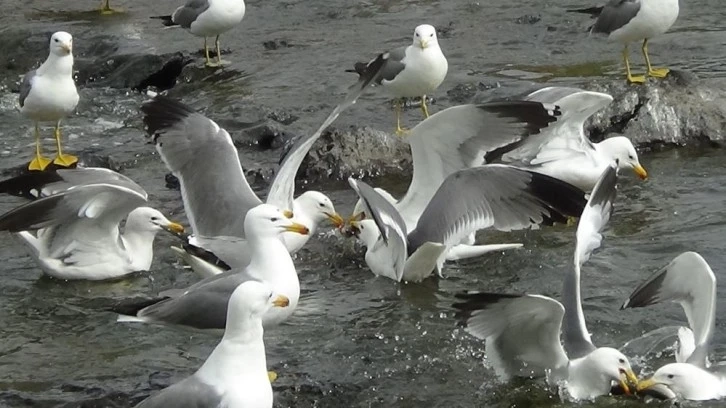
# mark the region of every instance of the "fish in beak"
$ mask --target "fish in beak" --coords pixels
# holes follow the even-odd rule
[[[639,395],[648,396],[659,399],[664,400],[672,399],[676,398],[676,395],[670,388],[663,384],[657,382],[652,378],[638,382],[636,390]]]
[[[283,295],[279,295],[273,300],[272,304],[276,307],[286,307],[290,304],[289,298]]]
[[[336,228],[342,228],[345,224],[345,220],[337,213],[335,213],[331,214],[326,212],[325,214]]]
[[[303,235],[308,235],[310,231],[307,227],[301,224],[297,223],[292,223],[291,225],[284,227],[285,231],[297,233]]]
[[[633,167],[633,169],[636,174],[641,180],[645,180],[648,178],[648,174],[646,170],[639,164],[637,164],[637,165]]]
[[[620,379],[619,384],[622,389],[626,395],[632,395],[634,389],[638,388],[639,381],[635,373],[631,370],[626,370],[620,369]]]
[[[171,233],[176,234],[181,234],[185,231],[184,227],[180,224],[174,222],[170,222],[170,223],[164,226],[162,226],[162,228]]]
[[[292,211],[290,210],[284,210],[283,213],[284,216],[289,219],[292,219],[294,215]]]
[[[347,237],[358,237],[360,234],[360,230],[358,226],[358,221],[354,220],[351,216],[351,219],[349,219],[347,228],[344,228],[342,225],[339,229],[341,233],[342,234]]]

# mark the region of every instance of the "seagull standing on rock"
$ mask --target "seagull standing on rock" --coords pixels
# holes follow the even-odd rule
[[[404,102],[403,98],[421,97],[421,108],[425,118],[430,117],[426,103],[426,96],[438,88],[446,76],[448,69],[448,63],[439,45],[435,28],[427,24],[416,26],[412,45],[394,49],[383,54],[384,64],[375,82],[389,90],[398,99],[393,103],[396,114],[396,134],[400,136],[407,131],[401,127],[401,114]],[[368,63],[356,63],[353,72],[363,75],[372,61]]]
[[[77,157],[62,153],[60,125],[61,119],[71,114],[78,104],[79,98],[73,76],[73,56],[72,51],[73,39],[70,33],[64,32],[56,32],[51,36],[49,56],[43,64],[35,70],[29,71],[24,77],[20,87],[19,103],[21,113],[35,122],[35,129],[36,150],[34,159],[29,163],[28,170],[44,170],[52,161],[41,154],[39,122],[56,122],[54,134],[57,146],[57,156],[52,162],[58,166],[67,167],[71,166],[77,162]]]

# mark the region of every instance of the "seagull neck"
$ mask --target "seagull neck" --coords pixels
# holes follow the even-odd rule
[[[581,301],[580,282],[580,269],[576,261],[573,269],[567,272],[563,282],[562,301],[565,310],[565,314],[562,325],[565,351],[570,355],[574,354],[573,346],[580,343],[584,339],[590,343],[590,336],[587,330]]]
[[[248,241],[253,254],[265,254],[265,256],[252,256],[250,263],[250,267],[257,268],[264,271],[268,268],[277,269],[281,267],[283,263],[288,263],[294,267],[288,251],[280,236],[253,239]]]
[[[240,319],[228,320],[224,336],[197,373],[202,380],[209,384],[214,384],[222,379],[239,378],[254,376],[267,376],[267,369],[263,336],[263,329],[261,319],[245,316]]]
[[[72,76],[73,72],[74,59],[72,54],[64,56],[59,56],[54,54],[50,54],[45,62],[38,68],[36,72],[41,75],[60,76]]]
[[[145,271],[149,270],[153,259],[153,243],[156,233],[152,231],[139,231],[129,230],[127,224],[127,230],[119,237],[128,254],[134,271]]]

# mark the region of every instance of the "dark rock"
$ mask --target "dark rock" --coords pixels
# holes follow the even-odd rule
[[[144,88],[144,83],[167,85],[173,86],[182,69],[189,62],[180,53],[162,55],[140,54],[132,54],[118,55],[81,64],[76,64],[78,71],[76,79],[78,87],[89,86],[109,87],[118,89],[133,88]],[[175,78],[170,78],[170,74],[176,74]]]
[[[165,176],[165,184],[168,189],[176,190],[180,190],[180,182],[178,178],[171,173],[167,173]]]
[[[473,83],[458,84],[448,91],[447,90],[447,95],[451,101],[460,104],[469,103],[474,96],[480,92],[484,92],[491,89],[500,88],[500,82],[490,82],[486,83],[482,82],[477,82]]]
[[[165,63],[160,70],[152,73],[131,89],[138,91],[145,91],[148,87],[153,87],[160,91],[166,90],[170,89],[176,85],[177,79],[181,74],[184,67],[193,61],[191,58],[185,58],[180,52],[178,55]]]
[[[515,23],[518,24],[530,24],[530,25],[538,23],[542,19],[541,15],[531,15],[527,14],[515,19]]]
[[[291,46],[286,40],[279,39],[275,39],[275,40],[266,41],[262,44],[266,51],[267,50],[276,50],[282,48],[287,48]]]

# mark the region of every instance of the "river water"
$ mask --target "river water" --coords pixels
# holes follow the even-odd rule
[[[484,361],[483,344],[457,328],[450,305],[456,292],[469,289],[560,295],[561,276],[571,265],[575,228],[562,226],[535,231],[481,234],[485,242],[523,242],[526,248],[449,266],[444,280],[431,279],[419,285],[402,285],[374,276],[366,269],[359,248],[325,232],[295,256],[303,292],[298,312],[286,323],[265,333],[269,363],[280,375],[274,386],[276,407],[561,407],[574,405],[548,392],[541,384],[523,381],[501,384]],[[239,113],[280,109],[300,117],[289,126],[293,133],[310,133],[340,99],[353,78],[343,71],[358,60],[370,58],[380,50],[408,43],[415,25],[427,22],[444,29],[440,41],[449,61],[449,75],[436,95],[435,111],[452,104],[446,92],[460,84],[480,84],[495,96],[513,95],[548,83],[581,85],[592,80],[619,80],[621,73],[618,46],[586,35],[587,17],[564,12],[567,8],[589,6],[579,1],[383,1],[250,1],[244,23],[221,40],[231,64],[220,73],[199,75],[175,88],[174,95],[201,109],[236,135],[245,124],[261,119]],[[160,235],[156,242],[156,258],[151,272],[112,283],[62,282],[43,277],[17,241],[4,234],[0,240],[0,407],[126,407],[195,371],[220,338],[215,335],[162,327],[116,324],[114,315],[103,310],[120,299],[149,296],[167,288],[184,287],[197,278],[176,263],[168,248],[174,239]],[[617,309],[636,284],[684,250],[697,250],[710,262],[719,280],[726,260],[723,237],[726,232],[725,197],[726,153],[719,149],[693,147],[642,152],[642,162],[652,177],[644,183],[624,173],[615,210],[602,247],[583,269],[583,306],[596,344],[618,346],[653,329],[686,321],[675,304],[621,312]],[[18,79],[45,58],[47,34],[61,29],[73,33],[77,66],[98,64],[122,54],[187,52],[199,50],[202,41],[180,30],[163,30],[147,16],[170,13],[176,1],[115,1],[127,14],[103,18],[85,11],[97,6],[96,1],[4,0],[0,22],[0,49],[6,61],[0,67],[0,173],[4,178],[30,158],[32,139],[31,126],[16,110]],[[68,150],[110,156],[112,163],[148,190],[152,204],[185,223],[178,192],[164,186],[165,167],[144,138],[138,107],[145,97],[132,91],[89,84],[80,89],[81,101],[76,114],[64,123]],[[651,42],[653,61],[692,71],[716,86],[724,86],[723,10],[720,0],[688,0],[671,32]],[[371,91],[339,119],[337,126],[364,125],[392,130],[393,120],[385,94]],[[239,151],[246,168],[268,168],[278,161],[279,150],[265,151],[250,144]],[[329,193],[341,213],[348,214],[355,199],[344,183],[315,186]],[[630,356],[645,373],[671,359],[671,354],[647,355],[641,349]],[[714,356],[726,356],[726,331],[718,320]],[[640,401],[603,397],[591,406],[640,406]],[[0,197],[0,211],[7,211],[23,201],[13,197]],[[414,110],[406,116],[411,126],[419,116]],[[281,46],[276,49],[262,45],[270,40]],[[253,185],[264,192],[264,181]],[[400,180],[393,187],[406,188]]]

